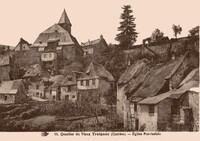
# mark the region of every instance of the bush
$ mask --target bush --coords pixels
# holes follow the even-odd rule
[[[36,107],[36,108],[28,110],[28,111],[21,113],[20,117],[23,119],[27,119],[32,118],[38,115],[39,107]]]
[[[26,112],[24,112],[19,116],[23,119],[28,119],[29,118],[29,114]]]

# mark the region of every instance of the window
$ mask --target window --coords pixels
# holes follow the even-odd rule
[[[69,76],[68,81],[72,81],[72,77],[70,77]]]
[[[68,86],[68,92],[71,92],[71,86]]]
[[[154,115],[154,105],[149,105],[149,115]]]
[[[92,85],[95,85],[95,79],[92,80]]]
[[[39,96],[39,92],[36,92],[36,96],[40,97]]]
[[[137,103],[134,103],[134,112],[137,112]]]
[[[45,57],[43,58],[46,58],[46,54],[42,55]]]
[[[86,80],[86,86],[89,86],[89,80]]]
[[[4,98],[5,102],[7,100],[7,96],[5,96]]]
[[[72,95],[73,100],[75,97],[75,95]]]
[[[83,86],[83,80],[81,80],[81,86]]]
[[[39,85],[36,85],[36,89],[39,89]]]
[[[51,56],[51,52],[49,55],[49,58],[51,58],[52,54]]]
[[[68,101],[69,99],[69,95],[65,95],[65,100]]]

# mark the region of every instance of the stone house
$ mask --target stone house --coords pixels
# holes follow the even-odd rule
[[[82,73],[81,72],[77,72],[73,71],[71,75],[64,76],[60,76],[52,85],[52,90],[56,90],[56,94],[60,96],[56,96],[60,98],[56,99],[58,100],[70,101],[74,102],[78,100],[79,100],[79,95],[77,87],[77,80]]]
[[[181,83],[179,86],[181,88],[173,90],[172,90],[162,94],[160,94],[156,96],[146,98],[140,101],[139,102],[138,110],[139,112],[139,126],[145,126],[145,131],[164,131],[168,130],[175,131],[179,131],[183,130],[188,131],[198,131],[199,111],[198,112],[199,100],[199,95],[198,93],[191,90],[191,88],[197,87],[199,86],[198,73],[198,68],[191,71],[191,72]]]
[[[18,79],[16,80],[2,81],[0,85],[0,104],[13,104],[24,103],[26,99],[26,92],[27,94],[23,81],[20,79]]]
[[[41,68],[39,64],[35,64],[33,65],[32,65],[28,68],[23,77],[23,79],[25,83],[27,90],[28,88],[28,93],[31,97],[35,97],[44,98],[44,99],[48,97],[45,94],[44,87],[44,83],[41,76]]]
[[[118,82],[117,95],[117,112],[125,128],[131,130],[139,130],[140,122],[138,110],[138,102],[145,98],[155,96],[165,92],[169,91],[178,87],[181,82],[188,74],[192,69],[198,67],[198,54],[194,52],[188,52],[182,56],[173,60],[158,64],[153,64],[149,62],[145,59],[137,61],[127,69],[124,73],[120,78]]]
[[[14,54],[15,60],[15,61],[18,67],[25,67],[29,66],[33,64],[36,64],[40,62],[40,58],[34,56],[37,56],[37,52],[35,50],[31,50],[30,48],[31,44],[27,42],[27,41],[22,38],[20,38],[20,40],[18,44],[16,46],[12,51],[13,56]]]
[[[91,63],[87,68],[86,70],[77,81],[77,86],[79,95],[78,98],[80,101],[84,101],[87,100],[92,101],[96,104],[106,105],[107,103],[106,95],[112,95],[108,92],[114,88],[114,81],[115,81],[113,77],[102,65],[94,63]]]
[[[61,80],[65,77],[61,75],[54,75],[52,76],[48,77],[50,78],[45,79],[45,87],[47,88],[46,92],[47,91],[48,94],[49,92],[49,100],[53,100],[53,101],[57,100],[61,100],[61,89],[60,84]]]
[[[108,46],[104,38],[103,39],[103,35],[100,35],[100,38],[95,40],[88,40],[88,42],[81,43],[82,48],[84,52],[84,54],[85,56],[90,55],[96,55],[104,53],[106,50],[107,48],[108,50]]]
[[[77,41],[75,37],[72,36],[71,31],[71,26],[72,26],[66,13],[65,10],[64,10],[60,19],[58,23],[53,25],[41,33],[39,35],[31,47],[31,50],[37,50],[40,59],[42,64],[45,66],[55,67],[58,63],[64,65],[68,62],[77,60],[78,59],[83,55],[83,51],[81,47]]]
[[[6,80],[12,80],[18,78],[18,73],[19,75],[18,69],[15,63],[15,62],[12,57],[8,54],[0,54],[0,75],[1,73],[0,78],[0,82]]]

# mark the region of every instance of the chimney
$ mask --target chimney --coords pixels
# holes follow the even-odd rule
[[[88,39],[89,46],[91,44],[90,40]]]
[[[103,35],[100,35],[100,39],[103,39]]]

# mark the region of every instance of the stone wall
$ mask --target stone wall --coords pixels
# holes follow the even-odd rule
[[[199,93],[191,91],[189,93],[188,91],[189,99],[189,105],[192,109],[192,111],[193,115],[192,115],[194,120],[193,131],[199,131]]]
[[[0,83],[1,81],[10,80],[10,74],[9,76],[10,70],[10,66],[0,66],[0,75],[1,73],[0,78]]]
[[[5,94],[0,94],[0,104],[10,104],[15,103],[15,95]]]
[[[143,126],[145,123],[145,131],[157,131],[158,127],[157,129],[158,112],[158,107],[156,104],[154,107],[154,115],[150,115],[149,112],[149,105],[139,105],[139,116],[138,114],[139,122],[139,127]]]
[[[170,86],[171,84],[172,88],[174,88],[178,87],[181,82],[189,73],[192,69],[198,67],[198,58],[197,54],[193,53],[194,52],[189,52],[188,54],[178,69],[171,78],[170,81]]]
[[[106,99],[105,94],[110,94],[108,93],[110,89],[111,91],[111,84],[108,82],[102,79],[99,79],[99,87],[95,89],[88,89],[82,90],[84,89],[78,89],[78,92],[80,96],[80,100],[82,101],[89,100],[93,101],[95,103],[104,104],[102,105],[106,104]]]
[[[158,130],[161,131],[166,131],[167,124],[170,122],[171,115],[171,111],[172,101],[171,99],[166,99],[162,101],[158,104]]]
[[[33,64],[38,64],[40,61],[40,52],[37,51],[37,48],[31,48],[30,50],[18,51],[13,51],[12,54],[13,54],[15,59],[15,63],[16,63],[18,67],[25,67],[29,66]]]
[[[182,37],[184,38],[172,39],[171,40],[161,43],[152,43],[147,47],[149,48],[154,52],[160,56],[161,56],[160,58],[156,58],[157,63],[161,62],[168,61],[171,57],[173,53],[176,57],[178,57],[182,55],[188,50],[193,50],[197,52],[199,51],[199,38],[197,37]],[[132,47],[131,49],[123,51],[126,57],[126,62],[128,62],[128,60],[136,60],[144,58],[152,59],[151,58],[153,55],[153,53],[147,49],[143,47],[142,43],[141,45],[137,45]]]

